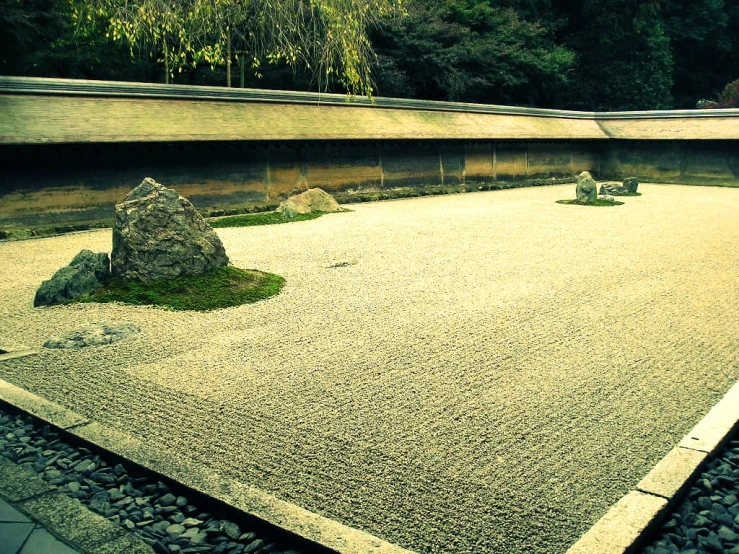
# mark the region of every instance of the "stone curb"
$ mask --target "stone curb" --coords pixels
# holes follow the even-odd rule
[[[164,451],[147,447],[139,440],[117,430],[89,420],[63,407],[0,379],[0,402],[27,413],[72,436],[119,457],[123,458],[201,495],[227,505],[266,523],[329,550],[343,554],[413,554],[413,552],[385,541],[366,532],[352,528],[281,500],[261,490],[226,477]]]
[[[734,431],[739,428],[739,381],[725,395],[681,441],[637,484],[635,489],[624,496],[568,550],[566,554],[627,554],[636,552],[657,526],[661,524],[669,509],[677,504],[690,486],[694,477],[699,473],[707,461],[718,452]]]
[[[153,550],[141,539],[86,508],[77,500],[69,497],[58,491],[56,487],[47,483],[28,470],[0,456],[0,496],[26,516],[44,526],[51,534],[84,554],[153,554]]]

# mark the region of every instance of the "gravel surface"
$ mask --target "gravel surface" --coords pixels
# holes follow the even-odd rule
[[[112,345],[75,351],[56,350],[0,364],[0,377],[98,421],[294,503],[410,549],[425,552],[562,552],[641,479],[738,380],[739,280],[739,189],[646,185],[623,206],[602,208],[560,205],[555,200],[574,197],[574,184],[354,205],[353,211],[287,225],[218,230],[234,266],[278,273],[288,280],[281,294],[261,303],[204,314],[117,305],[86,305],[32,309],[34,289],[82,249],[109,250],[110,230],[0,245],[0,324],[3,340],[33,346],[89,322],[133,323],[142,332]]]
[[[739,554],[739,437],[728,443],[720,455],[708,463],[706,469],[696,481],[683,502],[671,515],[650,544],[643,549],[642,554],[696,554],[700,553],[719,554]]]
[[[77,499],[90,509],[129,531],[137,534],[159,554],[247,554],[301,554],[298,550],[288,548],[260,533],[248,530],[244,525],[228,519],[215,517],[191,498],[174,494],[168,485],[137,469],[110,460],[85,448],[71,445],[47,426],[36,425],[30,416],[13,415],[0,409],[0,454],[37,474],[69,496]]]

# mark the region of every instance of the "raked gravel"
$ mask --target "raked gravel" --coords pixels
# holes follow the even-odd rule
[[[233,265],[281,274],[288,281],[280,295],[256,304],[203,314],[118,305],[81,305],[32,309],[34,289],[83,248],[109,251],[112,234],[107,230],[0,245],[0,342],[40,347],[46,339],[91,322],[134,323],[142,333],[116,344],[74,351],[42,349],[41,354],[0,363],[0,377],[97,421],[134,435],[152,447],[165,449],[313,511],[420,552],[563,552],[676,444],[739,377],[739,261],[739,189],[644,184],[623,206],[598,208],[555,204],[557,199],[574,197],[574,184],[354,205],[352,211],[287,225],[219,230]]]

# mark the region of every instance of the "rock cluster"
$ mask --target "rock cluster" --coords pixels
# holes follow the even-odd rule
[[[597,198],[597,184],[588,171],[583,171],[577,176],[576,197],[577,203],[586,204],[595,202]]]
[[[43,282],[34,299],[34,306],[60,304],[90,294],[101,288],[108,279],[115,277],[130,281],[149,282],[186,275],[199,275],[226,265],[229,261],[220,238],[189,201],[173,190],[165,187],[150,178],[146,179],[117,204],[111,259],[104,253],[96,254],[88,250],[81,251],[68,266],[57,271],[51,279]]]
[[[72,331],[51,338],[44,343],[44,348],[73,349],[79,349],[87,347],[92,347],[115,343],[131,336],[139,332],[138,327],[130,323],[114,324],[99,323],[101,324],[91,324],[81,329]]]
[[[35,307],[46,305],[51,305],[64,303],[79,297],[88,295],[100,289],[111,275],[110,260],[106,253],[94,253],[89,250],[82,250],[73,259],[68,266],[61,268],[48,280],[43,282],[35,294],[34,303]]]
[[[181,553],[240,554],[301,554],[297,551],[281,544],[279,538],[246,530],[245,523],[216,517],[202,506],[171,489],[167,484],[119,463],[107,460],[84,447],[76,448],[64,442],[59,434],[46,428],[37,429],[30,417],[12,416],[0,411],[0,454],[35,472],[49,483],[125,529],[136,533],[159,554]]]
[[[150,178],[147,178],[116,205],[116,217],[113,232],[112,275],[127,280],[147,282],[187,275],[199,275],[226,265],[229,261],[220,238],[190,202],[175,191],[165,187]]]
[[[336,200],[329,194],[319,188],[311,188],[300,194],[292,196],[280,204],[276,211],[282,213],[283,217],[291,218],[298,214],[305,214],[315,212],[320,212],[329,213],[342,211],[342,209]]]

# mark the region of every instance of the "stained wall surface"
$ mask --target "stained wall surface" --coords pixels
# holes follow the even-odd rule
[[[112,219],[115,202],[148,176],[178,190],[208,215],[274,207],[289,195],[309,187],[322,187],[343,202],[568,182],[584,169],[593,172],[598,179],[615,180],[630,176],[654,182],[739,186],[739,110],[656,112],[591,113],[379,98],[375,103],[331,95],[145,84],[0,77],[0,238],[15,231],[105,224]]]
[[[597,171],[597,149],[588,142],[496,142],[490,143],[378,142],[345,143],[338,142],[256,143],[252,142],[22,145],[0,148],[0,165],[6,169],[0,176],[0,228],[72,225],[105,221],[113,217],[115,203],[148,176],[178,191],[205,212],[217,214],[228,210],[273,207],[292,193],[311,187],[319,187],[333,194],[342,202],[437,193],[447,193],[535,184],[549,184],[572,176],[583,170]]]

